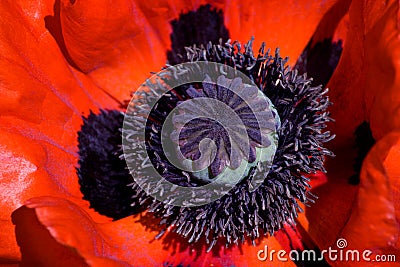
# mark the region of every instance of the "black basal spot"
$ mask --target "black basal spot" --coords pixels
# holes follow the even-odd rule
[[[224,19],[222,11],[214,9],[209,5],[201,5],[198,10],[189,12],[184,14],[181,14],[179,18],[171,22],[172,29],[172,33],[170,37],[172,50],[168,51],[167,54],[168,63],[174,65],[182,62],[186,54],[185,47],[195,45],[199,46],[206,45],[209,41],[216,43],[220,38],[225,41],[229,39],[229,34],[228,30],[224,25]]]
[[[373,137],[369,122],[365,121],[359,125],[356,129],[354,133],[355,141],[355,147],[357,151],[357,155],[354,161],[353,167],[355,172],[356,173],[349,178],[348,182],[353,185],[358,185],[360,181],[360,173],[362,166],[363,161],[372,147],[375,143],[375,139]]]
[[[122,152],[121,145],[122,139],[120,130],[124,119],[124,114],[118,111],[107,111],[103,110],[98,114],[91,113],[87,118],[83,118],[83,124],[78,134],[79,162],[79,168],[77,170],[81,192],[83,193],[84,199],[89,201],[92,208],[101,214],[115,219],[119,219],[130,215],[137,211],[137,207],[131,207],[131,198],[133,194],[132,188],[128,186],[133,180],[127,169],[125,161],[121,156]]]
[[[343,49],[341,39],[337,42],[332,42],[332,39],[328,38],[322,41],[312,45],[312,40],[309,42],[297,61],[294,69],[297,69],[300,74],[308,73],[306,74],[310,77],[313,77],[312,85],[316,86],[321,85],[325,87],[329,81],[338,63]]]

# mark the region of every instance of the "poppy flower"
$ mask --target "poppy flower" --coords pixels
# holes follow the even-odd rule
[[[317,173],[311,181],[314,185],[313,193],[319,197],[318,202],[305,210],[298,218],[299,231],[303,234],[303,241],[317,244],[321,250],[334,245],[337,238],[344,237],[354,249],[371,249],[376,254],[398,254],[398,204],[397,183],[399,172],[396,164],[399,157],[399,133],[397,64],[398,38],[397,20],[398,2],[379,3],[372,1],[337,1],[314,2],[290,1],[285,5],[277,1],[257,2],[250,5],[237,1],[187,3],[115,1],[71,1],[43,1],[33,4],[22,1],[7,1],[1,4],[0,30],[2,107],[1,126],[2,172],[0,254],[1,263],[28,265],[61,266],[114,266],[134,265],[147,266],[188,264],[251,266],[260,264],[256,253],[266,245],[277,250],[286,248],[285,237],[278,233],[275,237],[260,237],[255,247],[246,244],[225,248],[221,246],[209,253],[203,245],[187,246],[187,240],[175,233],[161,239],[155,239],[159,229],[158,221],[146,212],[114,221],[89,208],[89,202],[83,199],[75,168],[78,164],[78,133],[83,123],[82,116],[89,119],[91,110],[96,114],[101,114],[101,109],[120,110],[122,102],[130,98],[130,92],[146,79],[151,71],[158,71],[168,61],[177,60],[175,50],[193,43],[184,43],[180,37],[171,33],[170,22],[206,3],[221,11],[231,39],[244,41],[256,35],[254,47],[259,47],[264,39],[269,47],[280,47],[282,55],[290,56],[288,64],[294,66],[299,57],[298,68],[304,67],[306,71],[330,88],[330,97],[334,105],[329,109],[336,122],[330,126],[337,136],[330,148],[335,152],[336,158],[327,161],[328,174]],[[353,133],[364,120],[369,122],[366,127],[376,144],[372,147],[359,170],[359,184],[355,186],[347,181],[354,171],[352,164],[355,154]],[[326,38],[333,40],[343,39],[343,52],[336,69],[326,64],[328,69],[319,74],[324,67],[311,59],[318,47]],[[296,266],[293,262],[273,262],[278,266]],[[364,146],[365,131],[360,131],[359,143]],[[343,262],[329,262],[333,265],[343,266]],[[228,34],[221,27],[218,34]],[[295,244],[296,248],[302,249],[303,244]]]

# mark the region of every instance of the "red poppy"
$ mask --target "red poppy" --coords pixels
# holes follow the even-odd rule
[[[222,250],[218,257],[199,248],[183,246],[178,235],[175,240],[156,240],[151,219],[146,226],[136,221],[148,219],[145,215],[113,221],[93,211],[82,198],[75,169],[77,165],[77,133],[82,123],[81,115],[88,115],[90,109],[96,112],[101,108],[118,109],[120,102],[129,98],[130,91],[144,81],[150,71],[159,70],[165,63],[171,30],[168,23],[181,13],[196,9],[209,1],[201,1],[194,3],[149,2],[125,0],[110,1],[62,1],[42,1],[32,4],[25,1],[5,1],[0,4],[0,41],[1,47],[0,74],[2,101],[0,123],[1,204],[0,263],[52,266],[120,266],[133,264],[143,266],[186,263],[220,266],[226,265],[247,266],[258,266],[257,252],[266,245],[277,250],[284,246],[282,237],[262,238],[256,247],[245,245]],[[398,2],[353,1],[346,17],[348,1],[288,1],[284,4],[278,1],[258,2],[247,4],[242,1],[211,2],[212,6],[222,10],[232,39],[244,41],[254,34],[256,41],[266,40],[269,47],[281,47],[281,54],[289,56],[293,65],[312,36],[315,42],[332,33],[345,40],[341,60],[328,85],[333,106],[331,110],[336,122],[333,127],[337,137],[332,149],[338,155],[328,163],[329,173],[325,183],[314,190],[320,199],[299,217],[300,226],[322,250],[334,245],[337,238],[344,237],[353,248],[373,250],[377,254],[398,254],[399,242],[399,205],[397,160],[400,156],[400,120],[398,115],[400,102],[397,54],[398,50]],[[363,163],[359,186],[348,185],[347,179],[352,174],[353,140],[354,128],[364,120],[369,121],[376,143]],[[276,262],[276,266],[296,266],[293,262]],[[343,266],[342,262],[331,262],[332,265]]]

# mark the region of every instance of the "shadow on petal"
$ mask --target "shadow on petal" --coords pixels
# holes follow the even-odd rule
[[[65,45],[65,42],[62,33],[60,17],[60,0],[56,0],[53,8],[54,14],[53,16],[47,16],[44,18],[45,22],[45,26],[54,38],[64,56],[64,57],[71,66],[79,70],[80,70],[78,66],[74,63]]]
[[[49,197],[39,197],[27,201],[25,205],[13,212],[12,217],[13,224],[15,224],[15,230],[17,242],[20,247],[22,256],[22,261],[21,266],[130,266],[122,260],[114,259],[108,254],[110,246],[106,242],[97,226],[91,219],[89,215],[79,207],[67,200],[59,198]]]
[[[22,257],[21,266],[66,266],[88,266],[83,258],[79,255],[75,249],[63,245],[59,243],[52,237],[47,229],[39,221],[34,209],[30,209],[25,206],[23,206],[12,213],[12,222],[16,225],[15,230],[18,245],[20,246]]]

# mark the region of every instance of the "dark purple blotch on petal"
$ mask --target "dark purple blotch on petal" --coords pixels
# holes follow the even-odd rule
[[[214,43],[218,42],[220,38],[224,41],[229,40],[229,33],[227,28],[225,27],[223,14],[221,10],[217,10],[211,7],[211,5],[202,5],[195,11],[191,11],[187,13],[181,14],[179,18],[174,20],[171,22],[172,32],[170,36],[171,42],[171,50],[167,52],[168,63],[172,65],[183,63],[185,57],[186,51],[185,47],[191,46],[195,44],[198,46],[205,45],[210,41]]]
[[[362,166],[363,161],[372,147],[376,143],[372,133],[369,122],[365,121],[359,125],[356,129],[354,133],[355,141],[355,146],[357,153],[353,166],[355,173],[349,179],[349,183],[353,185],[358,185],[360,181],[360,174]]]
[[[88,117],[83,117],[83,124],[78,134],[79,161],[77,170],[80,187],[84,199],[90,201],[90,207],[94,209],[101,214],[115,219],[120,219],[128,216],[138,211],[137,207],[133,208],[131,205],[133,192],[132,188],[128,185],[132,183],[133,179],[128,170],[125,161],[121,156],[122,152],[121,145],[122,140],[121,129],[124,117],[122,112],[114,110],[108,111],[102,109],[99,114],[90,113]]]
[[[332,75],[335,70],[340,59],[342,53],[343,47],[342,41],[332,42],[332,38],[328,38],[314,44],[313,44],[312,40],[309,42],[297,61],[294,68],[298,70],[299,74],[307,73],[308,77],[313,77],[312,85],[316,86],[321,85],[324,87],[327,85]]]

